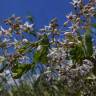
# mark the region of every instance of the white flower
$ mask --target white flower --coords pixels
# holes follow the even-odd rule
[[[27,40],[26,38],[22,40],[22,42],[27,43],[28,42],[28,38]]]
[[[33,31],[34,29],[33,28],[34,24],[29,24],[29,22],[25,22],[24,25],[20,25],[20,29],[24,31]]]
[[[40,29],[41,32],[45,32],[46,30],[43,28]]]
[[[71,12],[65,17],[68,18],[70,20],[71,20],[77,16],[75,15]]]
[[[37,48],[37,51],[40,51],[42,47],[40,44]]]
[[[5,59],[5,57],[1,56],[0,57],[0,64],[2,64],[2,63]]]
[[[50,30],[51,26],[44,26],[45,31],[46,30]]]
[[[55,54],[56,50],[56,48],[51,48],[53,49],[49,49],[49,54],[46,56],[49,57]]]
[[[76,3],[81,0],[71,0],[75,3]]]
[[[27,56],[21,56],[23,57],[19,58],[19,63],[23,64],[27,63],[26,64],[30,63],[30,58]]]
[[[5,30],[1,25],[0,30],[1,28],[0,35],[5,34],[3,35],[7,35],[10,34],[12,30],[12,28],[10,28],[7,30]]]
[[[29,24],[29,22],[25,22],[24,26],[31,29],[31,27],[32,29],[34,24]]]
[[[49,58],[48,62],[53,65],[55,64],[56,66],[59,65],[64,65],[65,66],[67,64],[66,55],[65,51],[63,47],[59,48],[53,48],[49,50],[49,54],[46,56]]]
[[[79,3],[80,2],[82,1],[80,0],[72,0],[71,4],[73,4],[74,5]]]
[[[72,32],[65,32],[64,35],[67,36],[72,35]]]
[[[19,41],[15,38],[14,37],[14,42],[17,43]]]
[[[10,41],[10,39],[6,38],[4,38],[3,41],[5,43]]]
[[[1,31],[5,31],[5,30],[1,25],[0,27]]]

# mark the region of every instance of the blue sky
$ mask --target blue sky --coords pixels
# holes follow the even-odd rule
[[[31,15],[33,16],[35,21],[37,25],[37,26],[41,27],[43,25],[47,25],[50,19],[54,17],[57,17],[58,18],[60,23],[63,23],[65,19],[65,14],[69,13],[69,11],[71,11],[70,5],[71,6],[69,3],[71,0],[0,0],[1,1],[0,4],[0,24],[4,18],[6,18],[14,13],[15,14],[19,16],[24,16]]]

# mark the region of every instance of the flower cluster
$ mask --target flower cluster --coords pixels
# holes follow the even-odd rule
[[[61,95],[64,96],[78,96],[79,93],[80,95],[81,96],[95,96],[94,90],[96,89],[96,50],[95,46],[93,42],[92,32],[91,28],[93,27],[96,28],[96,24],[93,24],[92,19],[96,20],[95,19],[96,15],[96,0],[88,0],[88,2],[84,2],[83,0],[73,0],[72,4],[74,8],[74,12],[72,12],[68,15],[66,16],[67,20],[64,24],[64,26],[63,26],[65,29],[62,28],[60,29],[59,25],[57,21],[57,18],[54,18],[50,21],[48,26],[45,26],[37,32],[35,32],[34,28],[34,24],[27,21],[27,22],[23,21],[21,18],[14,15],[4,21],[6,25],[8,25],[7,29],[1,26],[0,29],[0,60],[1,66],[3,63],[3,66],[0,70],[1,74],[2,73],[6,70],[10,70],[12,74],[11,75],[13,79],[17,79],[21,78],[22,75],[32,69],[32,74],[37,64],[41,64],[45,67],[43,68],[39,67],[41,71],[42,74],[38,75],[37,81],[40,80],[44,80],[44,85],[45,83],[53,88],[52,84],[58,85],[57,82],[60,82],[61,85],[64,84],[64,90],[67,90],[64,94],[66,93],[68,95]],[[61,84],[60,80],[64,82]],[[66,26],[68,30],[66,30],[65,26]],[[53,89],[57,89],[57,87]],[[55,95],[53,96],[57,96],[59,95]]]

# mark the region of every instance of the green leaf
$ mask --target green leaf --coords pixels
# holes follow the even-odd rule
[[[2,63],[5,59],[5,57],[1,56],[0,57],[0,64],[2,64]]]
[[[50,46],[48,38],[45,34],[41,39],[41,40],[38,45],[38,46],[42,46],[42,48],[38,51],[37,49],[34,54],[34,55],[33,59],[34,57],[33,62],[37,63],[41,62],[39,63],[46,64],[47,62],[47,57],[49,46]]]
[[[96,80],[96,76],[95,75],[91,73],[86,79],[89,80]]]
[[[83,49],[82,44],[76,44],[73,49],[72,47],[70,50],[70,56],[74,63],[77,63],[75,62],[80,63],[81,63],[84,58],[84,53]]]
[[[31,69],[33,65],[31,64],[17,64],[12,70],[13,74],[13,78],[16,79],[20,78],[21,76]]]
[[[42,50],[37,51],[36,49],[36,51],[33,58],[34,58],[33,61],[33,62],[38,63],[39,63],[39,62],[44,64],[47,63],[47,60],[48,48],[43,46],[41,49]]]
[[[88,58],[92,56],[93,52],[93,46],[91,33],[90,31],[86,31],[84,35],[84,44],[86,52],[86,57],[88,57]]]
[[[20,54],[24,53],[31,52],[32,48],[33,47],[34,47],[38,46],[38,42],[31,43],[29,42],[27,43],[19,49],[16,51],[20,53]]]
[[[92,27],[96,28],[96,23],[95,23],[91,25],[93,26]]]
[[[4,72],[4,71],[8,65],[6,62],[6,58],[2,63],[3,64],[1,68],[0,66],[0,73]]]
[[[24,53],[29,46],[28,42],[27,44],[26,44],[19,49],[17,51],[22,54],[23,53]]]
[[[1,69],[0,67],[0,73],[4,72],[4,71],[7,66],[8,65],[4,65]]]
[[[34,62],[37,63],[39,62],[41,54],[40,52],[36,51],[34,55]]]

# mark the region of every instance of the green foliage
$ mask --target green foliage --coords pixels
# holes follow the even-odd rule
[[[12,95],[15,96],[35,96],[31,86],[27,84],[26,85],[26,81],[25,84],[21,84],[18,88],[15,86],[13,88],[11,92]],[[9,94],[8,96],[10,96]]]
[[[74,63],[80,63],[78,64],[82,63],[82,61],[84,58],[84,51],[82,45],[83,44],[76,44],[73,49],[72,47],[70,51],[70,56]]]
[[[85,32],[84,37],[84,43],[86,55],[86,57],[91,57],[93,54],[93,45],[92,40],[91,31],[89,30]]]
[[[78,32],[78,37],[77,35],[79,43],[75,44],[76,45],[72,48],[71,48],[70,52],[71,58],[73,61],[73,62],[77,63],[75,62],[80,63],[82,63],[82,59],[83,60],[86,58],[91,58],[93,54],[93,44],[92,40],[91,31],[87,31],[85,32],[83,37],[82,38]]]
[[[4,29],[1,25],[0,30],[0,37],[4,37],[0,39],[0,62],[1,66],[0,70],[0,96],[4,96],[2,94],[5,96],[11,95],[12,96],[95,96],[96,94],[96,45],[94,45],[91,29],[92,28],[96,29],[96,24],[91,22],[91,21],[95,19],[94,17],[96,14],[95,10],[96,5],[94,0],[90,0],[90,2],[83,2],[83,0],[73,0],[72,3],[75,9],[73,13],[71,13],[67,16],[67,20],[63,25],[64,29],[63,27],[58,25],[57,18],[53,18],[48,25],[41,29],[40,28],[37,33],[33,26],[33,19],[30,15],[26,18],[30,21],[29,22],[25,22],[21,20],[21,18],[14,15],[4,21],[6,25],[7,24],[9,29]],[[10,76],[6,76],[6,71],[10,71],[9,73],[11,76],[16,86],[11,86],[12,89],[10,89],[7,95],[6,90],[8,91],[6,86],[10,87],[9,81],[4,82],[4,77],[5,78],[9,80]],[[32,77],[33,73],[37,73],[36,77],[30,78],[29,74],[27,75],[28,79],[27,83],[31,83],[29,85],[25,84],[26,78],[22,79],[23,75],[27,73],[30,69],[31,75]],[[36,72],[39,71],[35,69],[37,64],[43,64],[43,68],[42,66],[37,66],[40,71],[41,72]],[[19,83],[21,84],[16,84],[15,78],[23,82]],[[14,51],[10,52],[11,47]],[[4,85],[3,88],[1,85]],[[13,35],[15,34],[16,36]],[[29,37],[26,36],[28,35]],[[30,36],[30,41],[29,39]],[[65,38],[60,38],[63,37]]]
[[[50,46],[49,41],[47,35],[44,35],[41,39],[39,43],[38,42],[38,47],[40,47],[40,49],[35,51],[33,62],[38,63],[46,64],[48,60],[47,61],[48,50]]]
[[[92,27],[96,28],[96,23],[95,23],[91,25],[93,26]]]
[[[12,70],[13,74],[13,78],[16,79],[18,79],[19,78],[29,70],[31,69],[33,65],[31,64],[16,64],[16,65]]]

